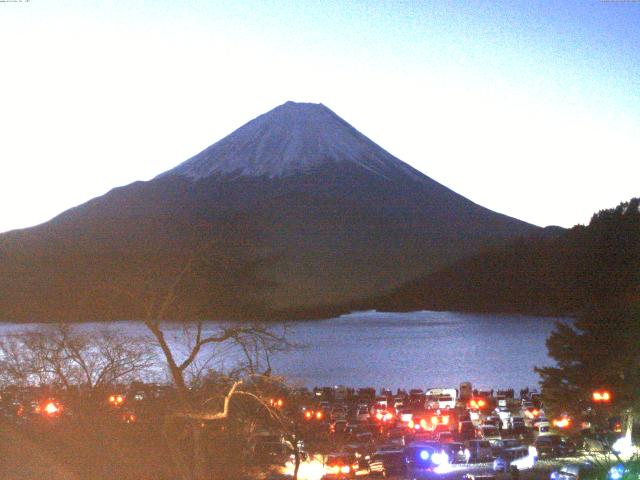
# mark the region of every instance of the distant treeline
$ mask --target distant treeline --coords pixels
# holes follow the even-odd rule
[[[406,284],[388,295],[366,301],[356,307],[389,311],[444,310],[545,315],[578,315],[585,307],[599,299],[639,295],[640,273],[640,198],[634,198],[613,209],[603,210],[594,214],[588,226],[579,225],[569,229],[549,228],[541,235],[529,238],[523,238],[503,246],[492,247],[476,255],[461,260],[439,271]]]

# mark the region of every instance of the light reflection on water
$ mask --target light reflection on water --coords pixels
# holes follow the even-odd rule
[[[404,313],[358,312],[327,320],[291,322],[287,323],[287,336],[292,341],[305,347],[272,358],[273,373],[283,375],[296,383],[310,387],[342,384],[354,387],[420,388],[457,386],[464,381],[471,381],[476,388],[509,388],[536,387],[539,380],[532,367],[552,364],[546,349],[545,342],[556,321],[569,321],[564,319],[509,315],[490,315],[424,311]],[[124,331],[129,335],[148,335],[146,328],[141,322],[126,321],[109,324],[113,328]],[[25,328],[24,325],[0,324],[0,332],[5,333]],[[229,351],[219,361],[228,368],[232,362],[233,352]],[[105,324],[89,323],[79,327],[88,330],[100,328]],[[180,328],[172,324],[168,329],[178,332]],[[208,322],[209,328],[215,328],[216,322]]]

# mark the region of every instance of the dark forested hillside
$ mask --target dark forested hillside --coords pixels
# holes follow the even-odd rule
[[[640,282],[640,199],[635,198],[613,209],[603,210],[593,216],[588,226],[577,226],[565,231],[547,229],[544,234],[512,242],[506,246],[490,248],[478,254],[461,260],[444,269],[407,284],[387,296],[373,300],[368,306],[382,310],[408,310],[424,309],[537,314],[546,315],[574,314],[583,310],[585,306],[604,296],[637,295]]]

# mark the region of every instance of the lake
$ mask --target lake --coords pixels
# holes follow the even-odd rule
[[[476,388],[508,388],[537,387],[538,378],[532,367],[553,364],[548,356],[545,342],[558,319],[522,316],[468,314],[464,313],[423,311],[406,313],[361,312],[323,321],[294,323],[291,327],[291,336],[298,341],[309,345],[305,350],[290,353],[274,361],[274,369],[310,387],[342,384],[357,387],[420,388],[446,386],[457,386],[464,381],[470,381]]]
[[[510,315],[489,315],[427,311],[404,313],[388,313],[371,311],[354,313],[326,320],[291,322],[287,324],[288,336],[292,341],[305,346],[298,350],[279,355],[272,359],[273,373],[284,375],[294,382],[308,387],[342,385],[357,387],[417,388],[458,386],[462,381],[470,381],[476,389],[537,387],[538,378],[532,367],[553,364],[552,360],[548,357],[545,342],[556,321],[569,321],[565,319]],[[132,335],[147,334],[144,325],[139,322],[118,322],[110,325]],[[1,324],[0,332],[7,332],[26,327],[11,324]],[[98,328],[104,324],[82,324],[81,329]]]

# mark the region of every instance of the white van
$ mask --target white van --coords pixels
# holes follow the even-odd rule
[[[429,389],[425,392],[426,400],[425,404],[427,408],[436,409],[454,409],[456,406],[456,402],[459,394],[455,388],[432,388],[434,389]]]

